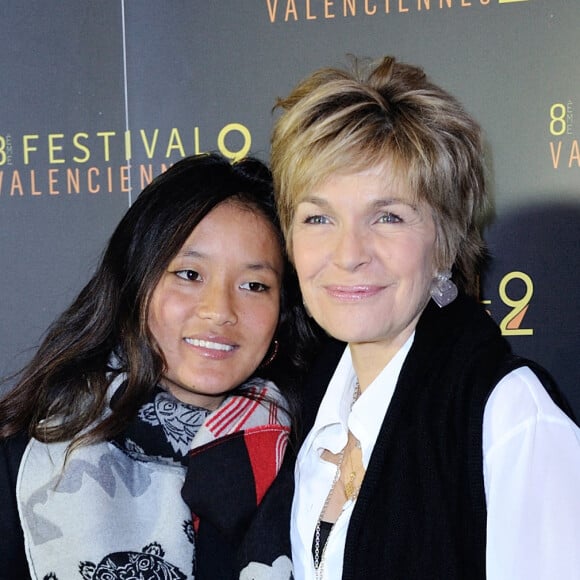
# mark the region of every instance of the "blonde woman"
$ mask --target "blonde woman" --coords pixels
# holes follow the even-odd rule
[[[421,69],[387,57],[357,70],[322,69],[309,76],[277,104],[282,110],[272,137],[272,170],[282,225],[308,312],[335,341],[328,345],[306,383],[305,436],[296,464],[291,530],[294,569],[296,579],[414,580],[514,580],[580,578],[580,500],[580,431],[568,415],[548,375],[534,363],[514,357],[496,325],[477,302],[477,275],[484,249],[479,227],[490,200],[485,188],[481,129],[455,98],[429,80]]]

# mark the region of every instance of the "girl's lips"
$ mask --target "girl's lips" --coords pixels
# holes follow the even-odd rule
[[[216,338],[212,340],[208,338],[201,338],[185,337],[184,342],[191,347],[201,356],[208,359],[220,360],[229,358],[240,346],[224,339]]]
[[[383,287],[375,285],[366,285],[346,286],[330,285],[324,287],[328,295],[339,300],[350,301],[357,301],[373,297],[381,291]]]
[[[184,338],[185,342],[193,346],[206,349],[222,351],[228,352],[234,350],[234,346],[230,344],[202,339],[192,338]]]

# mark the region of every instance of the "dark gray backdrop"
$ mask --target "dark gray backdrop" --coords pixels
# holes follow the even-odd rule
[[[3,0],[0,6],[0,266],[0,374],[11,374],[29,358],[49,323],[69,303],[89,277],[112,230],[149,175],[157,173],[184,154],[218,149],[233,154],[247,152],[268,160],[273,101],[316,67],[345,64],[347,54],[372,57],[389,54],[424,67],[434,80],[456,94],[486,130],[491,187],[496,199],[496,220],[486,233],[494,259],[485,277],[482,298],[498,323],[506,321],[506,334],[517,352],[533,357],[553,371],[580,416],[580,276],[580,160],[577,107],[580,99],[580,61],[578,57],[580,2],[573,0],[226,0],[211,2],[198,0]],[[78,179],[78,188],[66,184],[69,174]],[[125,135],[130,135],[130,156]]]

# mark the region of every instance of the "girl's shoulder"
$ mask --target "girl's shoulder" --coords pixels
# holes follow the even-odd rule
[[[0,580],[7,580],[7,578],[20,578],[27,580],[29,576],[24,549],[24,542],[20,524],[15,494],[17,477],[21,460],[29,440],[28,436],[23,433],[9,438],[0,440],[0,497],[2,501],[0,509],[2,516],[0,520],[0,561],[2,565],[0,572]],[[10,576],[2,576],[7,572]]]
[[[0,440],[0,486],[5,483],[5,480],[13,479],[13,483],[15,484],[21,459],[29,441],[28,435],[24,433],[20,433],[14,436]]]

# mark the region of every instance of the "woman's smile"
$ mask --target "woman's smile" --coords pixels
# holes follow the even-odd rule
[[[384,288],[384,286],[372,285],[355,285],[351,286],[339,285],[325,285],[324,287],[329,296],[340,301],[351,302],[361,301],[368,298],[372,298],[378,295]]]

